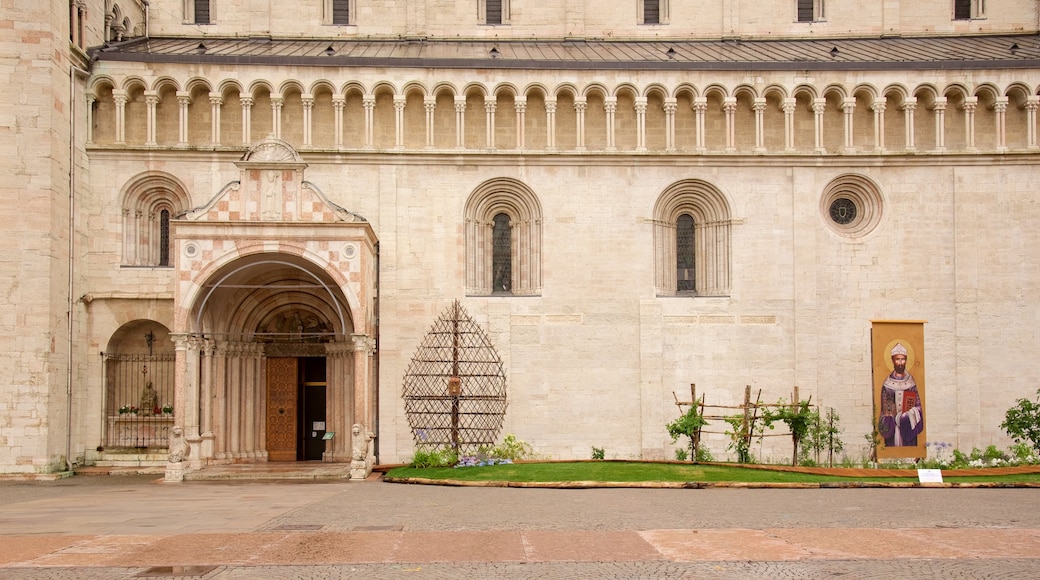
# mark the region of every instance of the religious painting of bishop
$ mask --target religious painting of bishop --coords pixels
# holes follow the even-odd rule
[[[874,381],[874,416],[878,459],[889,458],[924,458],[926,454],[925,427],[923,321],[873,321],[872,338]]]

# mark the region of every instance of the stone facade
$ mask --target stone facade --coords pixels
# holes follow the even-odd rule
[[[657,23],[643,23],[645,2],[503,2],[503,25],[487,25],[484,2],[349,2],[349,25],[333,25],[331,0],[264,6],[237,0],[211,0],[209,24],[195,24],[193,1],[153,0],[5,10],[2,41],[22,57],[7,72],[5,163],[17,178],[4,185],[5,249],[1,345],[11,379],[0,387],[0,472],[51,471],[94,460],[114,405],[111,368],[97,353],[126,349],[119,333],[144,320],[154,325],[177,360],[175,425],[184,428],[190,470],[212,463],[267,460],[267,357],[313,357],[319,348],[283,334],[285,317],[309,312],[329,325],[313,335],[328,360],[328,417],[339,429],[321,458],[351,462],[351,426],[371,433],[377,462],[405,462],[415,447],[400,394],[404,371],[434,319],[457,298],[484,327],[504,362],[510,398],[503,428],[553,458],[587,458],[593,445],[618,458],[670,458],[673,446],[664,428],[692,383],[715,405],[738,405],[748,384],[768,402],[799,392],[840,413],[849,455],[857,458],[872,422],[870,320],[924,320],[928,363],[928,438],[966,448],[1009,444],[998,427],[1007,406],[1034,391],[1040,234],[1027,224],[1040,215],[1033,191],[1040,175],[1037,117],[1040,60],[987,65],[764,67],[751,63],[671,70],[628,62],[618,47],[613,65],[497,67],[488,52],[498,41],[534,39],[566,51],[577,39],[655,41],[690,39],[825,41],[821,51],[854,38],[1037,33],[1036,4],[1022,1],[955,19],[948,2],[887,2],[868,7],[816,2],[812,21],[798,22],[797,2],[720,1],[706,7],[662,0]],[[239,40],[246,51],[299,39],[333,44],[356,37],[386,41],[388,48],[475,38],[487,66],[392,64],[339,66],[215,57]],[[676,219],[685,213],[697,222],[695,283],[680,291],[676,271]],[[511,220],[511,288],[497,292],[491,249],[495,217]],[[144,35],[183,39],[198,59],[156,49],[133,56]],[[827,213],[840,196],[855,200],[859,218],[841,225]],[[783,456],[788,442],[769,438],[756,456]],[[258,287],[291,283],[315,288],[262,296]],[[725,435],[705,439],[715,457],[727,457]],[[1035,50],[1035,37],[1024,36],[1015,50]],[[267,198],[266,177],[277,179],[277,194]]]

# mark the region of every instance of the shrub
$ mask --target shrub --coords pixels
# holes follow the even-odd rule
[[[515,435],[511,434],[507,434],[504,438],[502,443],[492,448],[488,454],[493,457],[503,459],[508,459],[514,461],[530,458],[533,454],[533,449],[531,445],[521,440],[517,439]]]
[[[674,421],[665,426],[674,443],[679,437],[684,436],[688,437],[690,441],[690,451],[696,461],[700,430],[707,422],[701,413],[698,405],[694,403],[687,412]]]
[[[605,450],[602,448],[592,447],[592,453],[591,458],[594,460],[601,460],[605,459]]]
[[[1015,406],[1013,406],[1006,411],[1005,419],[999,426],[1017,443],[1024,444],[1029,443],[1035,451],[1040,453],[1040,388],[1037,392],[1038,398],[1037,403],[1025,398],[1018,399]]]
[[[454,450],[437,448],[433,449],[417,449],[414,454],[408,466],[418,468],[450,467],[458,463],[458,455]]]

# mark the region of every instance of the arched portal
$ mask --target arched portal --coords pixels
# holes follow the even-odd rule
[[[229,183],[209,201],[173,219],[172,252],[179,281],[174,295],[174,342],[176,346],[176,426],[183,428],[191,470],[211,464],[315,460],[351,463],[352,477],[360,460],[359,477],[365,477],[375,457],[360,457],[351,440],[356,426],[365,450],[374,427],[377,384],[375,371],[377,242],[369,222],[333,203],[302,176],[306,165],[287,142],[269,138],[253,146],[238,163],[240,180]]]
[[[328,273],[302,258],[291,254],[262,252],[232,260],[206,278],[192,311],[194,335],[202,343],[200,366],[200,432],[209,442],[206,452],[216,462],[336,460],[335,433],[345,437],[354,421],[354,323],[350,317],[345,294]],[[345,445],[338,454],[341,460],[350,460]]]

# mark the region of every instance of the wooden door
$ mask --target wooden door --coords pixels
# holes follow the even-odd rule
[[[266,424],[267,434],[266,441],[269,461],[297,461],[297,407],[298,377],[298,358],[268,358],[266,371],[267,379],[267,417]]]

